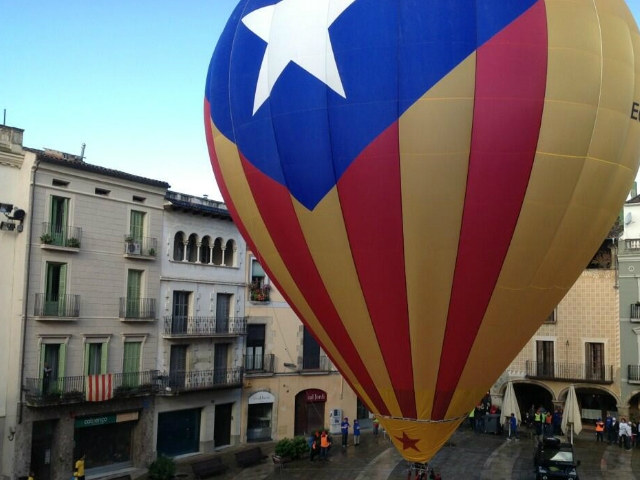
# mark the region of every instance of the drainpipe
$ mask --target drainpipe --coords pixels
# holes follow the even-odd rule
[[[23,396],[24,392],[23,381],[26,352],[25,354],[26,335],[28,314],[29,285],[30,277],[30,267],[33,235],[34,211],[34,202],[36,183],[36,174],[40,163],[40,159],[36,158],[32,174],[31,189],[31,195],[28,212],[30,212],[29,227],[29,235],[27,247],[26,274],[24,290],[25,294],[23,300],[22,336],[21,337],[21,359],[19,377],[20,387],[18,417],[18,424],[21,425],[23,418],[23,411],[24,401]]]

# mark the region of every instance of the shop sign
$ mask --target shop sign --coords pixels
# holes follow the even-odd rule
[[[139,414],[136,410],[136,412],[132,412],[117,414],[112,414],[95,417],[81,418],[75,420],[75,428],[100,426],[108,424],[125,422],[138,420]]]
[[[255,393],[248,398],[248,404],[255,404],[274,403],[275,398],[274,395],[266,391],[261,391]]]
[[[318,389],[310,389],[306,391],[306,403],[321,403],[326,402],[327,399],[326,392]]]

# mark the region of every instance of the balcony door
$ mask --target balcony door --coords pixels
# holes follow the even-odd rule
[[[315,370],[320,368],[320,346],[305,326],[304,328],[303,337],[303,370]]]
[[[63,379],[65,370],[65,350],[66,344],[62,343],[53,343],[51,344],[42,344],[40,351],[40,377],[42,380],[42,390],[45,395],[55,390],[61,391],[64,381]]]
[[[265,325],[257,325],[253,324],[247,326],[247,345],[246,352],[245,369],[249,371],[262,370],[264,369],[264,354],[265,332]]]
[[[604,343],[585,343],[585,356],[586,380],[594,380],[601,381],[605,380],[604,348]]]
[[[67,238],[69,199],[62,197],[52,196],[51,199],[50,226],[50,234],[53,238],[53,245],[65,246]]]
[[[218,293],[216,299],[216,333],[229,333],[229,319],[231,308],[231,294],[224,294]]]
[[[142,244],[143,239],[144,235],[144,231],[145,213],[143,212],[132,210],[130,217],[130,230],[129,235],[132,239],[133,243]]]
[[[185,380],[187,365],[187,353],[188,345],[172,345],[170,352],[170,384],[172,388],[183,388],[185,384]]]
[[[136,341],[124,342],[123,363],[123,385],[131,387],[138,386],[140,382],[140,376],[141,354],[142,342]]]
[[[98,375],[107,373],[107,346],[106,342],[85,343],[85,368],[84,366],[85,375]]]
[[[66,305],[66,292],[67,270],[67,264],[47,262],[46,267],[45,303],[44,308],[45,316],[64,316]]]
[[[143,271],[130,269],[128,270],[127,285],[126,312],[126,318],[140,318],[141,308],[141,299],[142,281]]]
[[[190,292],[184,291],[173,291],[172,333],[181,334],[187,333],[187,328],[189,309]]]
[[[228,358],[229,344],[224,343],[220,343],[214,345],[214,384],[226,384],[230,382],[230,373],[228,376]]]
[[[544,377],[554,377],[554,341],[536,341],[536,352],[537,372],[537,376]]]

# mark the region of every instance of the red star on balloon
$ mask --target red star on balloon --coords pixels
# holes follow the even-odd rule
[[[398,437],[393,437],[395,438],[403,444],[403,450],[412,449],[418,452],[420,452],[420,451],[416,446],[417,442],[418,444],[419,439],[411,439],[411,438],[407,436],[405,432],[403,432],[403,434],[402,438]]]

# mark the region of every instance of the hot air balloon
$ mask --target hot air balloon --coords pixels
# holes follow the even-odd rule
[[[571,287],[605,237],[635,178],[640,152],[640,34],[623,0],[240,0],[215,49],[206,81],[205,125],[212,164],[221,192],[245,238],[281,291],[361,399],[377,415],[401,454],[409,461],[426,462],[435,454]]]

